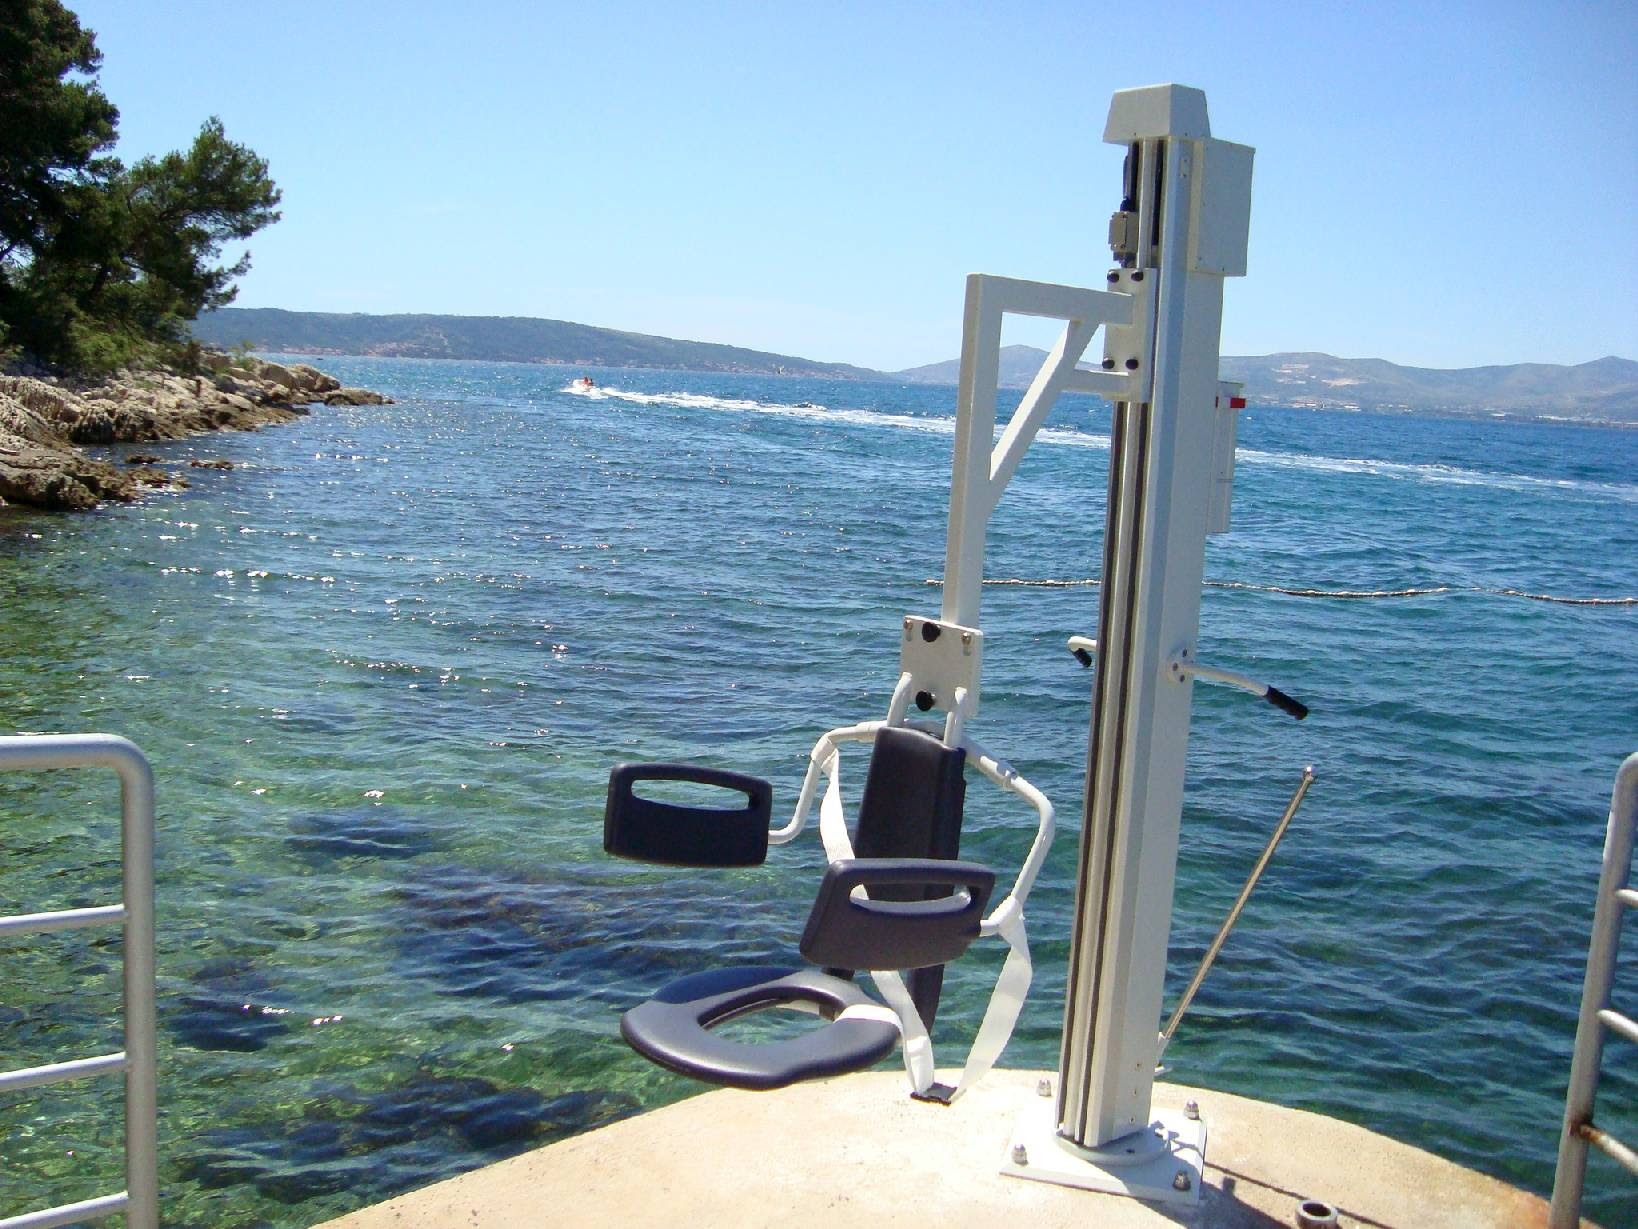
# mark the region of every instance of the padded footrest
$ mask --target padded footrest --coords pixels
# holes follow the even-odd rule
[[[669,984],[648,1001],[624,1014],[621,1024],[622,1037],[639,1053],[670,1070],[712,1083],[745,1089],[762,1090],[863,1070],[890,1054],[900,1039],[896,1024],[868,1019],[835,1020],[847,1007],[873,1003],[855,984],[817,970],[754,966],[695,974]],[[800,1037],[762,1043],[739,1042],[713,1034],[710,1028],[742,1014],[788,1004],[814,1010],[828,1021]]]

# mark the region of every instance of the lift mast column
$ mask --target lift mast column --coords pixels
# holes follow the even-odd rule
[[[1056,1111],[1059,1143],[1095,1162],[1113,1142],[1151,1131],[1151,1105],[1178,845],[1193,684],[1169,674],[1169,662],[1194,650],[1198,630],[1205,536],[1213,518],[1214,482],[1224,430],[1232,448],[1232,409],[1217,393],[1223,278],[1245,274],[1253,150],[1211,138],[1204,93],[1167,84],[1115,93],[1104,140],[1128,146],[1124,199],[1110,226],[1117,267],[1110,275],[1111,289],[1137,291],[1147,279],[1147,319],[1106,331],[1105,370],[1149,371],[1148,401],[1121,401],[1114,408],[1096,671],[1076,903]]]

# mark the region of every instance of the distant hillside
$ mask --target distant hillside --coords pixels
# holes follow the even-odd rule
[[[192,330],[204,342],[226,348],[248,341],[256,351],[509,361],[615,367],[647,367],[846,378],[879,378],[879,373],[852,366],[710,343],[679,340],[562,321],[533,318],[297,312],[278,309],[224,308],[201,316]]]
[[[1321,353],[1286,353],[1257,357],[1225,357],[1220,365],[1224,378],[1246,381],[1248,398],[1258,403],[1307,407],[1332,407],[1421,412],[1494,412],[1638,422],[1638,362],[1611,356],[1573,366],[1534,363],[1457,369],[1430,369],[1400,366],[1380,359],[1344,359]]]
[[[1498,413],[1638,423],[1638,362],[1611,356],[1579,365],[1523,364],[1446,370],[1405,367],[1380,359],[1346,359],[1319,353],[1284,353],[1253,357],[1223,357],[1221,376],[1246,383],[1246,397],[1255,404],[1311,408],[1336,408],[1407,412]],[[1008,346],[1002,350],[1002,384],[1015,387],[1028,385],[1046,352],[1029,346]],[[893,373],[896,379],[919,383],[956,383],[958,362],[953,360]]]
[[[1008,345],[999,350],[1000,385],[1004,387],[1027,387],[1037,372],[1046,354],[1043,350],[1025,345]],[[959,374],[959,359],[951,360],[912,368],[892,373],[890,377],[907,383],[928,384],[957,384]]]
[[[282,310],[225,308],[201,317],[193,330],[202,341],[227,348],[246,341],[262,352],[374,355],[758,373],[845,379],[882,379],[925,384],[955,384],[960,366],[956,359],[891,373],[718,344],[680,340],[568,322],[533,318],[295,312]],[[1613,356],[1578,365],[1524,364],[1446,370],[1405,367],[1380,359],[1346,359],[1319,353],[1282,353],[1264,356],[1222,358],[1222,376],[1245,382],[1248,400],[1263,405],[1434,413],[1496,413],[1638,423],[1638,362]],[[1034,347],[1013,344],[1000,350],[1000,373],[1003,386],[1026,387],[1046,353]]]

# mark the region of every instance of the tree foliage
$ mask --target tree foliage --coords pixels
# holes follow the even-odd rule
[[[227,137],[218,118],[207,119],[189,149],[141,159],[128,167],[106,152],[115,140],[118,112],[94,80],[102,59],[93,36],[58,0],[0,0],[0,342],[46,364],[77,371],[99,371],[135,362],[176,362],[185,355],[187,321],[234,298],[233,280],[249,268],[248,255],[229,265],[219,263],[225,244],[243,240],[277,219],[279,195],[263,158]]]

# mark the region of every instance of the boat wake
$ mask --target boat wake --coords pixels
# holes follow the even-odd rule
[[[1202,583],[1204,587],[1278,594],[1296,597],[1354,600],[1419,597],[1452,594],[1478,594],[1578,606],[1638,606],[1638,596],[1576,596],[1535,592],[1509,587],[1443,584],[1431,586],[1387,589],[1329,589],[1309,587],[1292,587],[1246,582],[1205,579]],[[1035,588],[1066,588],[1099,587],[1102,582],[1097,578],[987,578],[982,581],[984,586]],[[926,578],[922,583],[941,588],[943,581],[937,578]]]
[[[1297,453],[1259,451],[1242,447],[1237,452],[1237,463],[1353,475],[1366,475],[1443,485],[1472,486],[1524,492],[1549,491],[1573,492],[1613,498],[1621,502],[1638,503],[1638,484],[1540,477],[1531,475],[1488,472],[1438,463],[1409,463],[1367,458],[1339,458]]]
[[[659,406],[733,413],[753,413],[783,418],[818,420],[837,424],[915,430],[938,434],[953,434],[955,420],[941,417],[918,417],[857,408],[834,409],[811,401],[783,402],[763,401],[678,392],[646,393],[612,387],[586,386],[574,381],[560,391],[589,399],[641,406]]]
[[[763,402],[751,399],[726,398],[679,392],[647,393],[606,386],[589,386],[574,380],[560,391],[593,400],[608,401],[645,406],[660,405],[680,408],[738,412],[789,412],[794,415],[824,415],[828,407],[805,401],[794,403]]]
[[[1488,472],[1438,463],[1395,462],[1381,459],[1337,457],[1291,452],[1239,448],[1236,464],[1349,475],[1368,475],[1395,480],[1529,492],[1566,492],[1638,504],[1638,484],[1630,484]],[[679,392],[647,393],[610,387],[586,386],[576,380],[560,391],[589,399],[643,406],[658,406],[817,420],[838,424],[952,435],[956,426],[954,416],[921,416],[855,408],[833,408],[806,401],[788,403],[729,398]],[[1108,435],[1065,427],[1046,427],[1037,435],[1041,444],[1107,450],[1110,442]]]

